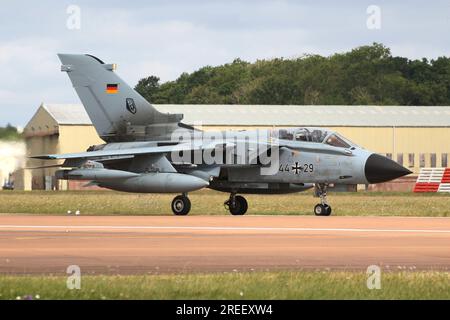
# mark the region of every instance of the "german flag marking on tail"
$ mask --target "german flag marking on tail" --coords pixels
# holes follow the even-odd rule
[[[106,87],[106,93],[110,94],[114,94],[118,92],[118,84],[107,84]]]

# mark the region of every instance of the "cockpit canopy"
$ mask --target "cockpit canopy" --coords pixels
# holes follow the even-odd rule
[[[356,145],[337,133],[329,130],[318,128],[294,128],[274,130],[275,137],[278,133],[278,139],[288,140],[308,142],[320,143],[324,143],[332,146],[344,148],[349,148]]]

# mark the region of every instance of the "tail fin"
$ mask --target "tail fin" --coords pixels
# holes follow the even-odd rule
[[[61,71],[67,72],[70,79],[76,91],[100,137],[107,142],[118,141],[124,141],[143,140],[166,137],[176,128],[183,117],[183,114],[163,114],[158,111],[138,93],[124,82],[114,71],[116,66],[112,64],[106,64],[99,59],[90,55],[68,54],[58,54],[62,64]]]

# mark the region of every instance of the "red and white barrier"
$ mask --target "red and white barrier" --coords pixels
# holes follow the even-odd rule
[[[450,168],[422,168],[416,182],[413,192],[450,192]]]

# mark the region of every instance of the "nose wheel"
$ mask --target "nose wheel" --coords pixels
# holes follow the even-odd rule
[[[243,215],[247,212],[248,206],[248,204],[245,198],[241,196],[233,194],[231,194],[229,200],[225,201],[224,205],[227,210],[229,210],[232,215]]]
[[[173,200],[171,206],[172,210],[175,215],[187,215],[189,212],[191,207],[191,203],[187,195],[183,194],[183,195],[176,196]]]
[[[316,205],[314,208],[314,214],[317,216],[330,216],[332,212],[331,206],[328,205],[327,200],[327,190],[328,184],[322,183],[324,184],[316,184],[316,190],[319,197],[320,197],[321,203]]]

